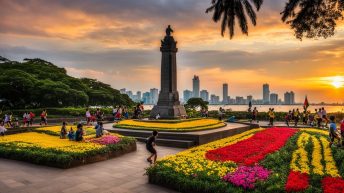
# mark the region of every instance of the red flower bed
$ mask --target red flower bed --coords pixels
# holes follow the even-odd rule
[[[297,130],[288,128],[270,128],[272,129],[267,129],[257,133],[252,137],[234,144],[220,148],[208,151],[206,154],[206,158],[211,160],[222,161],[233,161],[237,163],[241,163],[247,165],[252,165],[256,163],[265,158],[266,155],[278,150],[279,149],[284,146],[288,139],[297,132]]]
[[[286,187],[285,186],[287,192],[292,192],[303,191],[307,189],[309,185],[309,175],[305,173],[296,172],[294,171],[290,171],[289,175],[287,180]]]
[[[322,179],[322,184],[323,192],[326,193],[344,193],[344,180],[340,178],[329,177],[329,176]]]

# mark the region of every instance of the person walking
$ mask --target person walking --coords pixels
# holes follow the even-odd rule
[[[252,112],[252,122],[254,122],[258,123],[259,122],[257,118],[258,114],[258,111],[256,107],[255,106]]]
[[[300,117],[300,113],[298,107],[297,110],[294,112],[295,122],[294,126],[297,127]]]
[[[328,118],[327,117],[327,113],[325,109],[324,108],[323,106],[321,110],[322,116],[322,118],[325,123],[324,127],[328,128],[327,127],[327,126],[329,122]]]
[[[129,119],[129,115],[127,107],[124,107],[123,111],[123,115],[125,119]]]
[[[334,142],[335,139],[338,139],[340,142],[340,138],[337,133],[337,127],[335,121],[335,116],[330,116],[330,124],[329,133],[330,141],[329,146],[331,147]]]
[[[269,108],[268,117],[269,115],[269,126],[273,126],[274,125],[274,121],[275,115],[274,108]]]
[[[44,124],[47,125],[47,113],[46,109],[44,109],[41,114],[41,116],[40,114],[41,120],[40,125]]]
[[[29,116],[29,126],[32,126],[34,121],[35,115],[32,111],[30,111]]]
[[[88,126],[90,124],[91,120],[91,116],[92,116],[89,109],[87,107],[85,115],[86,119],[86,125]]]
[[[286,124],[289,128],[290,125],[289,125],[292,115],[291,116],[292,111],[290,109],[289,112],[286,114],[285,119]]]
[[[146,148],[151,154],[147,159],[147,161],[151,164],[157,163],[156,162],[157,156],[157,152],[155,148],[156,144],[156,138],[158,135],[158,131],[153,131],[151,136],[146,140]],[[152,159],[153,157],[153,161]]]

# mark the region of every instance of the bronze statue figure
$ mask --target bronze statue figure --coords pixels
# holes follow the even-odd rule
[[[169,24],[168,27],[166,29],[166,35],[169,36],[170,36],[173,31],[173,30],[170,26]]]

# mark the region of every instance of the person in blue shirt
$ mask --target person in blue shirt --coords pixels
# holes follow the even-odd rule
[[[340,138],[337,133],[337,126],[335,122],[335,116],[330,116],[330,125],[329,129],[330,145],[329,143],[330,147],[331,147],[336,137],[339,141],[340,139]]]

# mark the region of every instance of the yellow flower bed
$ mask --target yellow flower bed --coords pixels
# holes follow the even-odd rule
[[[225,126],[225,123],[221,121],[214,119],[200,119],[198,120],[186,121],[182,122],[172,123],[166,123],[152,122],[146,121],[126,120],[120,121],[119,123],[115,125],[115,127],[122,128],[144,129],[148,129],[167,130],[201,130],[217,128],[224,126]]]
[[[51,149],[60,150],[66,152],[77,153],[81,153],[93,150],[101,149],[101,148],[105,146],[94,143],[90,143],[70,141],[67,139],[59,139],[58,137],[49,135],[47,134],[32,132],[27,132],[29,133],[23,133],[11,135],[7,135],[3,137],[0,137],[0,144],[4,145],[10,143],[15,143],[18,148],[33,147],[37,147],[45,149]]]
[[[236,135],[206,144],[192,148],[171,156],[167,156],[159,160],[163,165],[174,170],[176,172],[180,172],[186,175],[194,175],[201,172],[209,176],[212,175],[218,176],[220,178],[229,172],[235,171],[236,167],[235,162],[222,162],[212,161],[204,157],[207,151],[230,145],[249,138],[253,136],[253,134],[264,129],[258,128],[260,129],[255,129]]]
[[[302,133],[299,137],[297,141],[297,143],[298,149],[293,152],[292,156],[292,160],[290,166],[290,168],[294,171],[298,171],[302,173],[306,173],[309,174],[310,172],[308,156],[307,150],[306,152],[305,148],[306,144],[308,141],[310,137],[310,135],[306,133]]]
[[[326,174],[327,174],[333,177],[340,177],[338,170],[336,166],[336,163],[333,158],[331,148],[329,147],[329,143],[327,139],[324,137],[320,137],[320,140],[322,144],[323,148],[324,157],[325,165]]]
[[[313,173],[320,175],[324,175],[323,168],[324,170],[324,168],[321,162],[322,158],[321,145],[319,139],[312,135],[311,138],[311,139],[313,143],[312,163],[313,169]]]
[[[334,177],[340,177],[339,172],[337,168],[336,163],[333,157],[331,149],[329,146],[329,140],[323,135],[328,135],[328,132],[322,130],[316,129],[299,129],[303,133],[298,137],[297,143],[298,149],[293,152],[292,159],[290,166],[291,170],[309,174],[317,174],[322,176],[327,175]],[[304,146],[311,140],[313,144],[312,160],[308,160],[308,153]],[[310,170],[309,163],[311,163],[313,167],[312,171]],[[321,160],[325,160],[325,165],[322,164]],[[321,134],[320,137],[313,134],[316,134]]]

